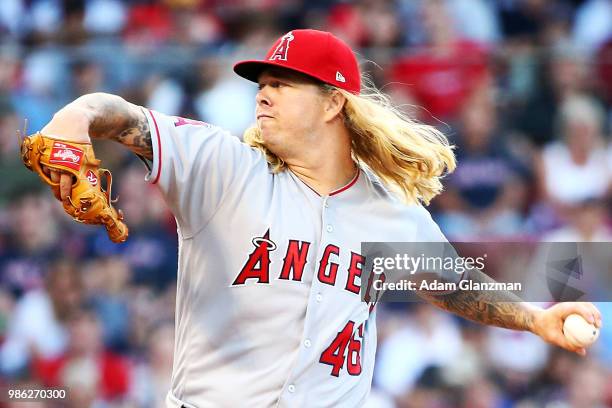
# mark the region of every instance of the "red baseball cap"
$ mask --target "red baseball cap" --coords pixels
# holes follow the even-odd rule
[[[357,60],[352,50],[345,42],[328,32],[309,29],[291,30],[278,39],[269,50],[264,60],[250,60],[238,62],[233,68],[238,75],[256,83],[264,68],[275,66],[290,69],[310,76],[327,83],[355,94],[359,94],[361,86],[360,72]]]

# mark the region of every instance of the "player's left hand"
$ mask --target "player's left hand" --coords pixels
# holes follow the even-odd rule
[[[562,302],[554,305],[547,309],[536,312],[534,319],[533,332],[542,338],[546,342],[576,353],[582,356],[586,356],[586,349],[583,347],[577,347],[571,344],[566,338],[563,333],[563,326],[565,318],[571,314],[575,313],[580,315],[588,322],[599,328],[602,326],[602,319],[600,311],[592,303],[586,302]]]

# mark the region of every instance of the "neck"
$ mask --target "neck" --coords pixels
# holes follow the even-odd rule
[[[322,196],[326,196],[349,183],[355,176],[357,171],[357,167],[351,156],[351,148],[350,137],[347,130],[342,130],[320,138],[321,142],[306,149],[301,152],[300,157],[286,161],[288,168],[295,174],[305,183]]]

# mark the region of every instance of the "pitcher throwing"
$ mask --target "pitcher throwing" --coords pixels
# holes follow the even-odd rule
[[[61,143],[72,152],[84,152],[68,169],[40,158],[39,173],[49,181],[66,208],[77,207],[81,214],[91,214],[74,199],[73,181],[99,189],[96,174],[86,177],[80,166],[97,162],[89,152],[90,137],[115,140],[153,163],[147,180],[157,185],[178,222],[179,254],[174,363],[171,388],[167,398],[167,407],[356,407],[363,404],[370,391],[376,347],[376,304],[363,302],[359,294],[365,258],[360,253],[361,241],[446,241],[424,206],[442,190],[441,176],[455,168],[454,154],[445,137],[434,128],[411,120],[391,107],[386,97],[363,84],[355,54],[346,44],[328,32],[295,29],[277,40],[263,61],[243,61],[234,66],[235,73],[258,84],[255,125],[244,133],[244,142],[213,125],[151,111],[109,94],[86,94],[60,110],[36,137],[50,144]],[[439,297],[423,292],[422,297],[439,307],[476,322],[535,333],[548,342],[584,355],[585,350],[569,344],[562,332],[564,318],[575,312],[599,326],[602,317],[591,303],[563,303],[544,310],[518,300],[514,295],[458,291]],[[106,226],[123,240],[126,235],[118,213],[107,211]],[[473,273],[470,280],[488,281],[486,274]],[[24,159],[34,161],[36,152],[25,149]],[[111,205],[101,197],[99,205]]]

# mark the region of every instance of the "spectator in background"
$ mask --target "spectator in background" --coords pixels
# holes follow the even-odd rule
[[[111,243],[104,229],[95,229],[90,237],[90,255],[97,257],[118,256],[131,269],[130,283],[147,285],[158,290],[163,290],[170,283],[175,281],[176,277],[177,252],[176,243],[176,229],[173,219],[167,210],[158,192],[150,185],[142,182],[146,172],[143,164],[137,163],[122,172],[118,194],[121,198],[120,205],[130,228],[130,238],[122,244]]]
[[[131,400],[135,401],[138,407],[143,408],[161,408],[165,406],[166,391],[170,385],[170,381],[172,372],[174,339],[174,326],[173,322],[163,321],[152,327],[147,339],[147,347],[145,360],[136,365],[134,369],[134,379],[131,392]]]
[[[566,225],[545,235],[544,241],[555,242],[612,242],[612,232],[609,227],[608,204],[604,199],[586,199],[568,208],[565,214]]]
[[[9,229],[5,247],[6,254],[0,267],[0,274],[5,285],[18,297],[27,291],[42,288],[44,273],[50,259],[56,258],[57,254],[62,254],[67,240],[63,242],[56,240],[60,230],[57,217],[53,214],[55,202],[48,200],[47,192],[42,192],[26,190],[14,192],[13,201],[9,206],[7,220]]]
[[[167,112],[168,115],[180,116],[185,102],[185,93],[180,83],[175,79],[167,75],[153,74],[146,79],[144,89],[146,96],[146,105],[149,109],[161,112]]]
[[[317,16],[325,21],[323,29],[334,33],[352,47],[358,47],[364,43],[367,35],[366,18],[363,8],[363,2],[341,2],[330,7],[329,11],[322,16]]]
[[[568,99],[561,106],[558,118],[558,128],[562,138],[558,141],[548,145],[543,149],[540,159],[536,162],[537,179],[541,199],[553,210],[553,215],[562,219],[567,216],[570,211],[571,207],[590,199],[603,199],[608,194],[612,180],[612,175],[608,165],[602,137],[604,116],[601,108],[594,100],[586,96],[576,96]]]
[[[104,343],[109,349],[119,352],[129,351],[129,339],[131,318],[129,304],[129,282],[132,272],[126,262],[121,257],[108,257],[94,260],[88,264],[83,273],[86,287],[90,303],[100,319],[103,332]]]
[[[497,43],[501,37],[499,22],[497,16],[495,2],[483,0],[446,0],[448,5],[449,11],[452,16],[455,23],[456,30],[465,38],[476,42],[482,44],[492,45]]]
[[[599,50],[595,58],[596,76],[597,83],[596,90],[606,105],[607,109],[607,119],[606,128],[610,131],[612,131],[612,36],[602,46]],[[612,160],[610,162],[612,166]]]
[[[518,161],[512,157],[506,147],[502,136],[498,134],[496,111],[489,97],[472,99],[464,108],[461,115],[457,154],[457,158],[461,164],[449,178],[446,184],[446,191],[436,201],[439,211],[438,219],[441,229],[450,237],[457,239],[518,234],[523,226],[522,212],[526,199],[526,186],[524,180],[527,172]]]
[[[203,120],[214,124],[228,130],[236,135],[242,135],[245,129],[253,124],[253,112],[255,112],[255,96],[257,88],[239,78],[218,58],[207,58],[198,64],[200,68],[203,88],[194,98],[194,107],[197,114]],[[234,109],[226,109],[231,105]]]
[[[593,54],[608,38],[612,37],[612,2],[608,0],[586,0],[576,11],[573,30],[574,40],[576,45],[582,48],[589,55]]]
[[[392,93],[398,102],[416,104],[425,108],[427,114],[420,111],[415,113],[422,119],[428,122],[433,120],[454,121],[465,103],[476,91],[490,85],[490,76],[487,50],[474,42],[458,37],[453,28],[453,22],[443,0],[430,0],[422,3],[421,10],[427,41],[424,48],[397,59],[391,67]]]
[[[611,382],[602,366],[598,362],[588,359],[576,363],[574,368],[571,373],[567,386],[551,403],[560,408],[588,407],[595,408],[602,408],[609,407],[612,402],[609,391]]]
[[[487,408],[508,406],[510,402],[503,392],[501,392],[500,387],[490,378],[483,375],[476,380],[468,384],[462,395],[460,408]]]
[[[2,97],[0,93],[0,202],[0,209],[7,207],[13,202],[23,196],[25,191],[35,191],[40,190],[40,182],[38,177],[34,174],[30,172],[23,172],[23,164],[20,158],[19,151],[19,143],[15,133],[17,129],[23,128],[24,124],[20,123],[20,119],[8,104],[3,106]],[[2,212],[0,212],[0,232],[4,229],[8,229],[9,220],[3,220]]]
[[[541,29],[545,23],[547,15],[548,2],[541,0],[513,0],[507,1],[499,2],[499,14],[503,33],[505,41],[537,41]]]
[[[15,88],[18,81],[19,69],[19,53],[16,47],[4,46],[0,48],[0,113],[6,114],[14,109],[9,105],[11,101],[11,95]]]
[[[416,302],[414,313],[407,324],[391,335],[380,345],[379,352],[376,362],[375,377],[375,384],[394,397],[399,398],[406,395],[414,388],[417,381],[429,366],[443,367],[450,364],[456,359],[461,358],[462,340],[458,325],[453,318],[426,304]]]
[[[24,7],[23,0],[6,0],[0,3],[0,33],[11,36],[15,38],[18,37],[21,31],[23,22]]]
[[[558,132],[555,126],[555,122],[559,114],[560,107],[567,100],[588,90],[587,78],[589,74],[584,56],[578,48],[571,47],[566,42],[551,48],[549,58],[541,69],[535,86],[523,107],[516,112],[512,126],[526,137],[534,146],[539,147],[558,139]]]
[[[64,75],[66,71],[66,56],[56,49],[50,48],[42,48],[34,51],[23,58],[22,65],[21,80],[12,93],[11,101],[15,110],[22,117],[28,119],[30,129],[40,129],[48,118],[52,116],[56,110],[60,108],[62,103],[61,92],[64,84],[68,82]]]
[[[443,0],[451,20],[453,27],[462,38],[481,44],[493,45],[501,40],[501,29],[498,17],[498,8],[502,7],[499,2],[493,2],[485,0]],[[397,7],[400,17],[405,43],[411,46],[427,43],[427,35],[424,28],[421,9],[428,0],[398,0]]]
[[[325,23],[322,29],[332,32],[352,46],[369,48],[374,47],[397,47],[403,43],[402,26],[401,21],[398,17],[396,2],[385,0],[361,0],[354,2],[341,2],[332,6],[324,19]]]
[[[379,0],[377,1],[364,1],[360,11],[362,16],[363,32],[360,45],[364,47],[397,47],[402,45],[402,35],[400,22],[393,2],[385,0]]]
[[[545,367],[549,357],[549,346],[530,333],[524,332],[512,332],[508,330],[497,328],[486,328],[486,341],[483,347],[483,358],[487,363],[490,371],[496,375],[498,382],[506,392],[514,401],[527,393],[533,393],[529,386]]]
[[[124,27],[127,17],[127,6],[124,1],[118,0],[86,0],[84,16],[84,27],[88,32],[99,35],[107,35],[118,34]]]
[[[150,339],[151,330],[159,325],[159,322],[173,322],[176,300],[176,285],[172,285],[160,293],[155,293],[150,287],[144,286],[132,286],[130,289],[130,313],[131,317],[130,334],[130,345],[133,351],[140,353],[147,350]]]
[[[167,6],[159,2],[147,2],[137,2],[131,6],[127,15],[127,19],[124,32],[124,40],[129,47],[148,47],[163,44],[171,37],[172,25],[171,13]]]
[[[612,367],[612,328],[610,324],[602,327],[600,334],[599,342],[596,346],[597,355],[602,363],[605,367]],[[601,310],[608,316],[612,316],[612,302],[597,302],[596,305]],[[610,389],[608,398],[612,403],[612,387],[608,387]],[[612,373],[610,373],[610,381],[612,386]]]
[[[553,348],[550,350],[550,354],[545,366],[539,373],[532,383],[532,387],[527,394],[517,401],[517,407],[525,408],[537,406],[538,407],[545,406],[553,400],[558,399],[563,390],[569,382],[578,363],[579,357]]]
[[[46,279],[45,289],[35,290],[30,291],[18,301],[8,324],[8,328],[5,340],[0,349],[0,366],[3,374],[13,376],[21,374],[26,370],[32,357],[47,359],[52,359],[63,353],[67,346],[68,336],[65,326],[69,316],[79,305],[83,297],[80,274],[76,269],[74,264],[64,261],[60,261],[50,266]]]
[[[89,93],[104,91],[104,73],[102,67],[95,62],[85,59],[74,62],[71,67],[72,73],[71,77],[73,89],[71,91],[71,95],[83,95]]]
[[[67,350],[59,356],[52,358],[37,358],[33,364],[34,376],[46,387],[68,387],[69,400],[73,407],[91,407],[94,402],[99,399],[107,402],[120,401],[126,396],[130,386],[130,367],[126,359],[105,349],[103,342],[102,330],[99,321],[91,310],[80,308],[70,316],[68,323],[69,337]]]

